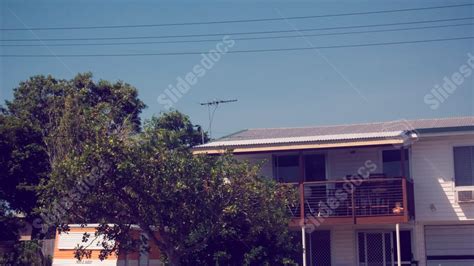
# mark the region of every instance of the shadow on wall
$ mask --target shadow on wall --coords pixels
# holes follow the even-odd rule
[[[412,156],[414,163],[412,168],[414,181],[416,214],[416,220],[421,221],[453,221],[465,219],[467,210],[463,210],[456,202],[455,197],[455,188],[452,175],[452,165],[450,157],[452,154],[450,151],[451,147],[448,145],[439,145],[439,142],[425,142],[419,141],[412,151]]]

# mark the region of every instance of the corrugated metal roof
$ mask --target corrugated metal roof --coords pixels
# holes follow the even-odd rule
[[[343,134],[328,135],[316,136],[291,137],[281,138],[256,139],[244,140],[233,140],[215,141],[205,144],[197,146],[197,148],[217,147],[230,146],[255,145],[282,144],[316,142],[339,141],[343,141],[352,140],[390,138],[400,138],[404,136],[404,131],[392,131],[388,132],[365,133]]]
[[[203,148],[229,146],[254,145],[277,144],[306,142],[353,140],[379,138],[400,137],[400,132],[429,129],[437,129],[459,127],[474,127],[474,116],[466,117],[442,118],[436,119],[398,120],[385,122],[343,125],[306,127],[284,128],[272,128],[250,129],[244,130],[211,142],[206,144],[197,146],[196,148]]]

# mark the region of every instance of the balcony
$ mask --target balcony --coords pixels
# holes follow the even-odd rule
[[[414,215],[414,204],[413,185],[412,181],[404,177],[391,178],[381,177],[372,177],[366,178],[307,182],[297,183],[293,183],[298,189],[300,195],[298,205],[288,207],[293,219],[292,224],[299,225],[304,217],[306,222],[316,225],[355,224],[388,224],[408,222]]]

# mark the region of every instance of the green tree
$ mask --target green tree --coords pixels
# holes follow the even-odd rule
[[[27,220],[33,220],[32,214],[37,205],[37,189],[42,180],[47,179],[54,164],[62,160],[62,157],[72,149],[79,152],[85,139],[89,137],[83,129],[87,127],[87,121],[74,119],[77,114],[79,118],[84,118],[83,112],[89,112],[89,116],[97,115],[97,111],[106,113],[112,128],[114,124],[122,124],[126,120],[135,133],[140,130],[140,113],[145,106],[138,98],[137,90],[129,84],[120,81],[113,83],[101,80],[96,83],[92,78],[92,73],[77,74],[72,80],[58,79],[51,76],[34,76],[21,83],[14,90],[13,101],[6,101],[6,107],[0,109],[0,200],[9,211],[19,211],[27,215]],[[6,222],[7,217],[3,217]]]
[[[4,254],[0,258],[0,265],[4,265],[27,266],[48,266],[52,264],[52,261],[50,257],[45,257],[42,252],[41,247],[41,242],[37,240],[32,240],[28,241],[22,241],[15,244],[10,252]]]
[[[28,122],[7,114],[0,114],[0,202],[4,202],[4,208],[27,214],[31,213],[36,203],[35,188],[39,183],[41,179],[46,177],[50,168],[46,157],[46,152],[42,143],[42,136]]]
[[[57,223],[62,230],[68,230],[67,223],[77,223],[100,222],[97,235],[105,235],[105,240],[117,240],[110,247],[107,241],[103,243],[102,257],[121,251],[137,249],[141,241],[130,239],[130,231],[133,225],[138,225],[142,231],[165,255],[167,261],[172,265],[212,264],[216,263],[238,265],[262,264],[275,265],[289,263],[296,246],[292,244],[292,236],[289,232],[287,206],[295,200],[295,195],[290,188],[277,185],[273,180],[259,176],[259,167],[238,161],[230,155],[214,157],[193,155],[189,147],[201,133],[194,130],[187,117],[175,112],[151,119],[140,134],[133,133],[126,124],[121,125],[119,131],[110,131],[108,126],[99,120],[90,127],[94,137],[85,140],[80,151],[71,150],[53,170],[49,182],[44,186],[43,197],[44,206],[55,206],[66,201],[67,217]],[[93,180],[86,193],[71,193],[71,188],[76,188],[83,180]],[[86,249],[78,248],[76,257],[87,256]],[[44,209],[48,213],[54,213],[58,208]]]
[[[90,131],[86,130],[88,121],[75,119],[76,114],[80,118],[97,116],[101,113],[107,114],[107,120],[110,125],[109,130],[114,130],[114,125],[121,124],[126,121],[134,132],[138,132],[140,128],[140,121],[139,114],[145,106],[137,97],[137,90],[128,84],[121,82],[112,83],[105,81],[93,82],[91,73],[79,74],[71,80],[56,79],[51,76],[35,76],[21,83],[14,90],[13,101],[6,101],[6,107],[0,107],[0,229],[0,240],[18,240],[18,230],[24,222],[33,223],[34,226],[45,225],[52,225],[38,218],[35,209],[45,209],[37,200],[37,194],[42,183],[46,183],[55,164],[59,163],[69,151],[80,152],[85,139],[90,138]],[[3,264],[10,265],[38,265],[46,262],[46,258],[38,259],[42,255],[39,242],[16,242],[8,256],[3,257]],[[32,237],[40,237],[35,233]]]
[[[146,125],[145,130],[150,131],[146,133],[154,132],[156,137],[155,140],[160,141],[166,145],[170,149],[181,148],[188,149],[194,146],[208,142],[209,140],[207,133],[204,132],[200,126],[191,124],[189,117],[177,111],[169,111],[171,112],[162,113],[159,117],[154,116],[148,121],[145,122]],[[152,134],[148,134],[148,136],[152,136]]]
[[[51,130],[54,130],[57,125],[59,117],[63,114],[65,100],[68,95],[75,94],[81,96],[79,100],[81,105],[85,107],[92,107],[107,103],[112,117],[113,121],[120,124],[123,120],[128,120],[132,123],[134,130],[138,132],[140,128],[140,119],[139,115],[145,106],[143,102],[138,99],[138,93],[135,87],[121,81],[113,83],[104,80],[94,81],[90,72],[76,75],[72,80],[57,79],[51,76],[46,76],[40,75],[31,77],[26,81],[20,83],[18,87],[14,89],[14,97],[12,101],[7,101],[6,104],[7,109],[12,116],[31,122],[44,136],[48,136]]]

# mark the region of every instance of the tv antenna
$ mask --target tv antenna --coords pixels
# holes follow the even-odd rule
[[[233,99],[231,100],[215,100],[202,103],[200,103],[200,105],[209,107],[208,108],[209,128],[209,137],[212,138],[212,124],[215,112],[220,104],[230,103],[233,102],[237,102],[237,99]],[[212,108],[212,112],[211,110]]]

